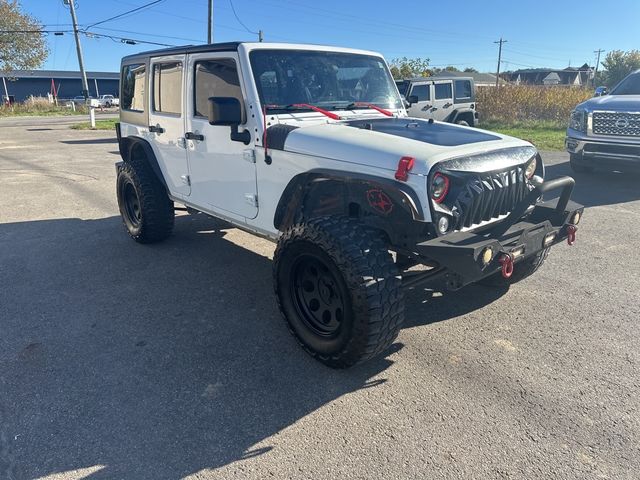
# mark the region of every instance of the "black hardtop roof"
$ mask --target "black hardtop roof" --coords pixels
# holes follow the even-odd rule
[[[189,45],[173,47],[142,52],[126,56],[122,60],[123,63],[129,62],[133,60],[139,60],[157,56],[163,56],[192,53],[199,53],[225,51],[236,51],[239,45],[244,42],[233,41],[233,42],[218,43],[197,45]]]

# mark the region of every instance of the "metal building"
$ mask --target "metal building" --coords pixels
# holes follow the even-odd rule
[[[82,94],[82,85],[80,72],[74,71],[27,70],[18,71],[0,72],[0,94],[4,102],[7,96],[14,102],[23,102],[31,96],[47,97],[48,94],[56,92],[59,99],[69,99]],[[107,94],[118,96],[119,88],[119,74],[110,72],[87,72],[90,95],[94,97]]]

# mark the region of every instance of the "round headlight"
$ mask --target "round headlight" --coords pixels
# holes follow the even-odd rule
[[[433,200],[437,203],[441,203],[447,195],[449,188],[450,181],[448,177],[439,172],[437,172],[433,177],[431,184],[431,196]]]
[[[536,170],[537,164],[537,158],[533,157],[529,162],[526,167],[525,172],[527,178],[530,179],[534,176]]]

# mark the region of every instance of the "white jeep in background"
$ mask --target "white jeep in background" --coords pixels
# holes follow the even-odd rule
[[[334,47],[259,43],[228,43],[174,48],[124,57],[121,70],[121,113],[117,131],[122,161],[117,164],[117,197],[124,224],[132,238],[144,244],[169,238],[174,224],[174,203],[222,220],[278,243],[272,267],[277,302],[294,336],[310,354],[331,367],[347,367],[385,351],[395,339],[404,319],[403,289],[437,279],[453,290],[474,282],[505,286],[532,274],[543,262],[551,246],[565,240],[572,244],[583,207],[569,200],[574,180],[566,177],[545,182],[543,161],[534,147],[526,141],[467,127],[409,117],[385,60],[378,53]],[[554,189],[563,189],[560,198],[542,200],[542,194]]]
[[[108,108],[119,105],[119,99],[113,95],[101,95],[98,100],[101,107]]]

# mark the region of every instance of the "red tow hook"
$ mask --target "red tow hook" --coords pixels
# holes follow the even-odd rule
[[[569,246],[575,245],[576,240],[577,225],[568,225],[567,228],[567,242]]]
[[[501,265],[501,270],[502,276],[506,279],[510,278],[513,274],[514,264],[513,256],[508,253],[504,253],[499,257],[498,261]]]

